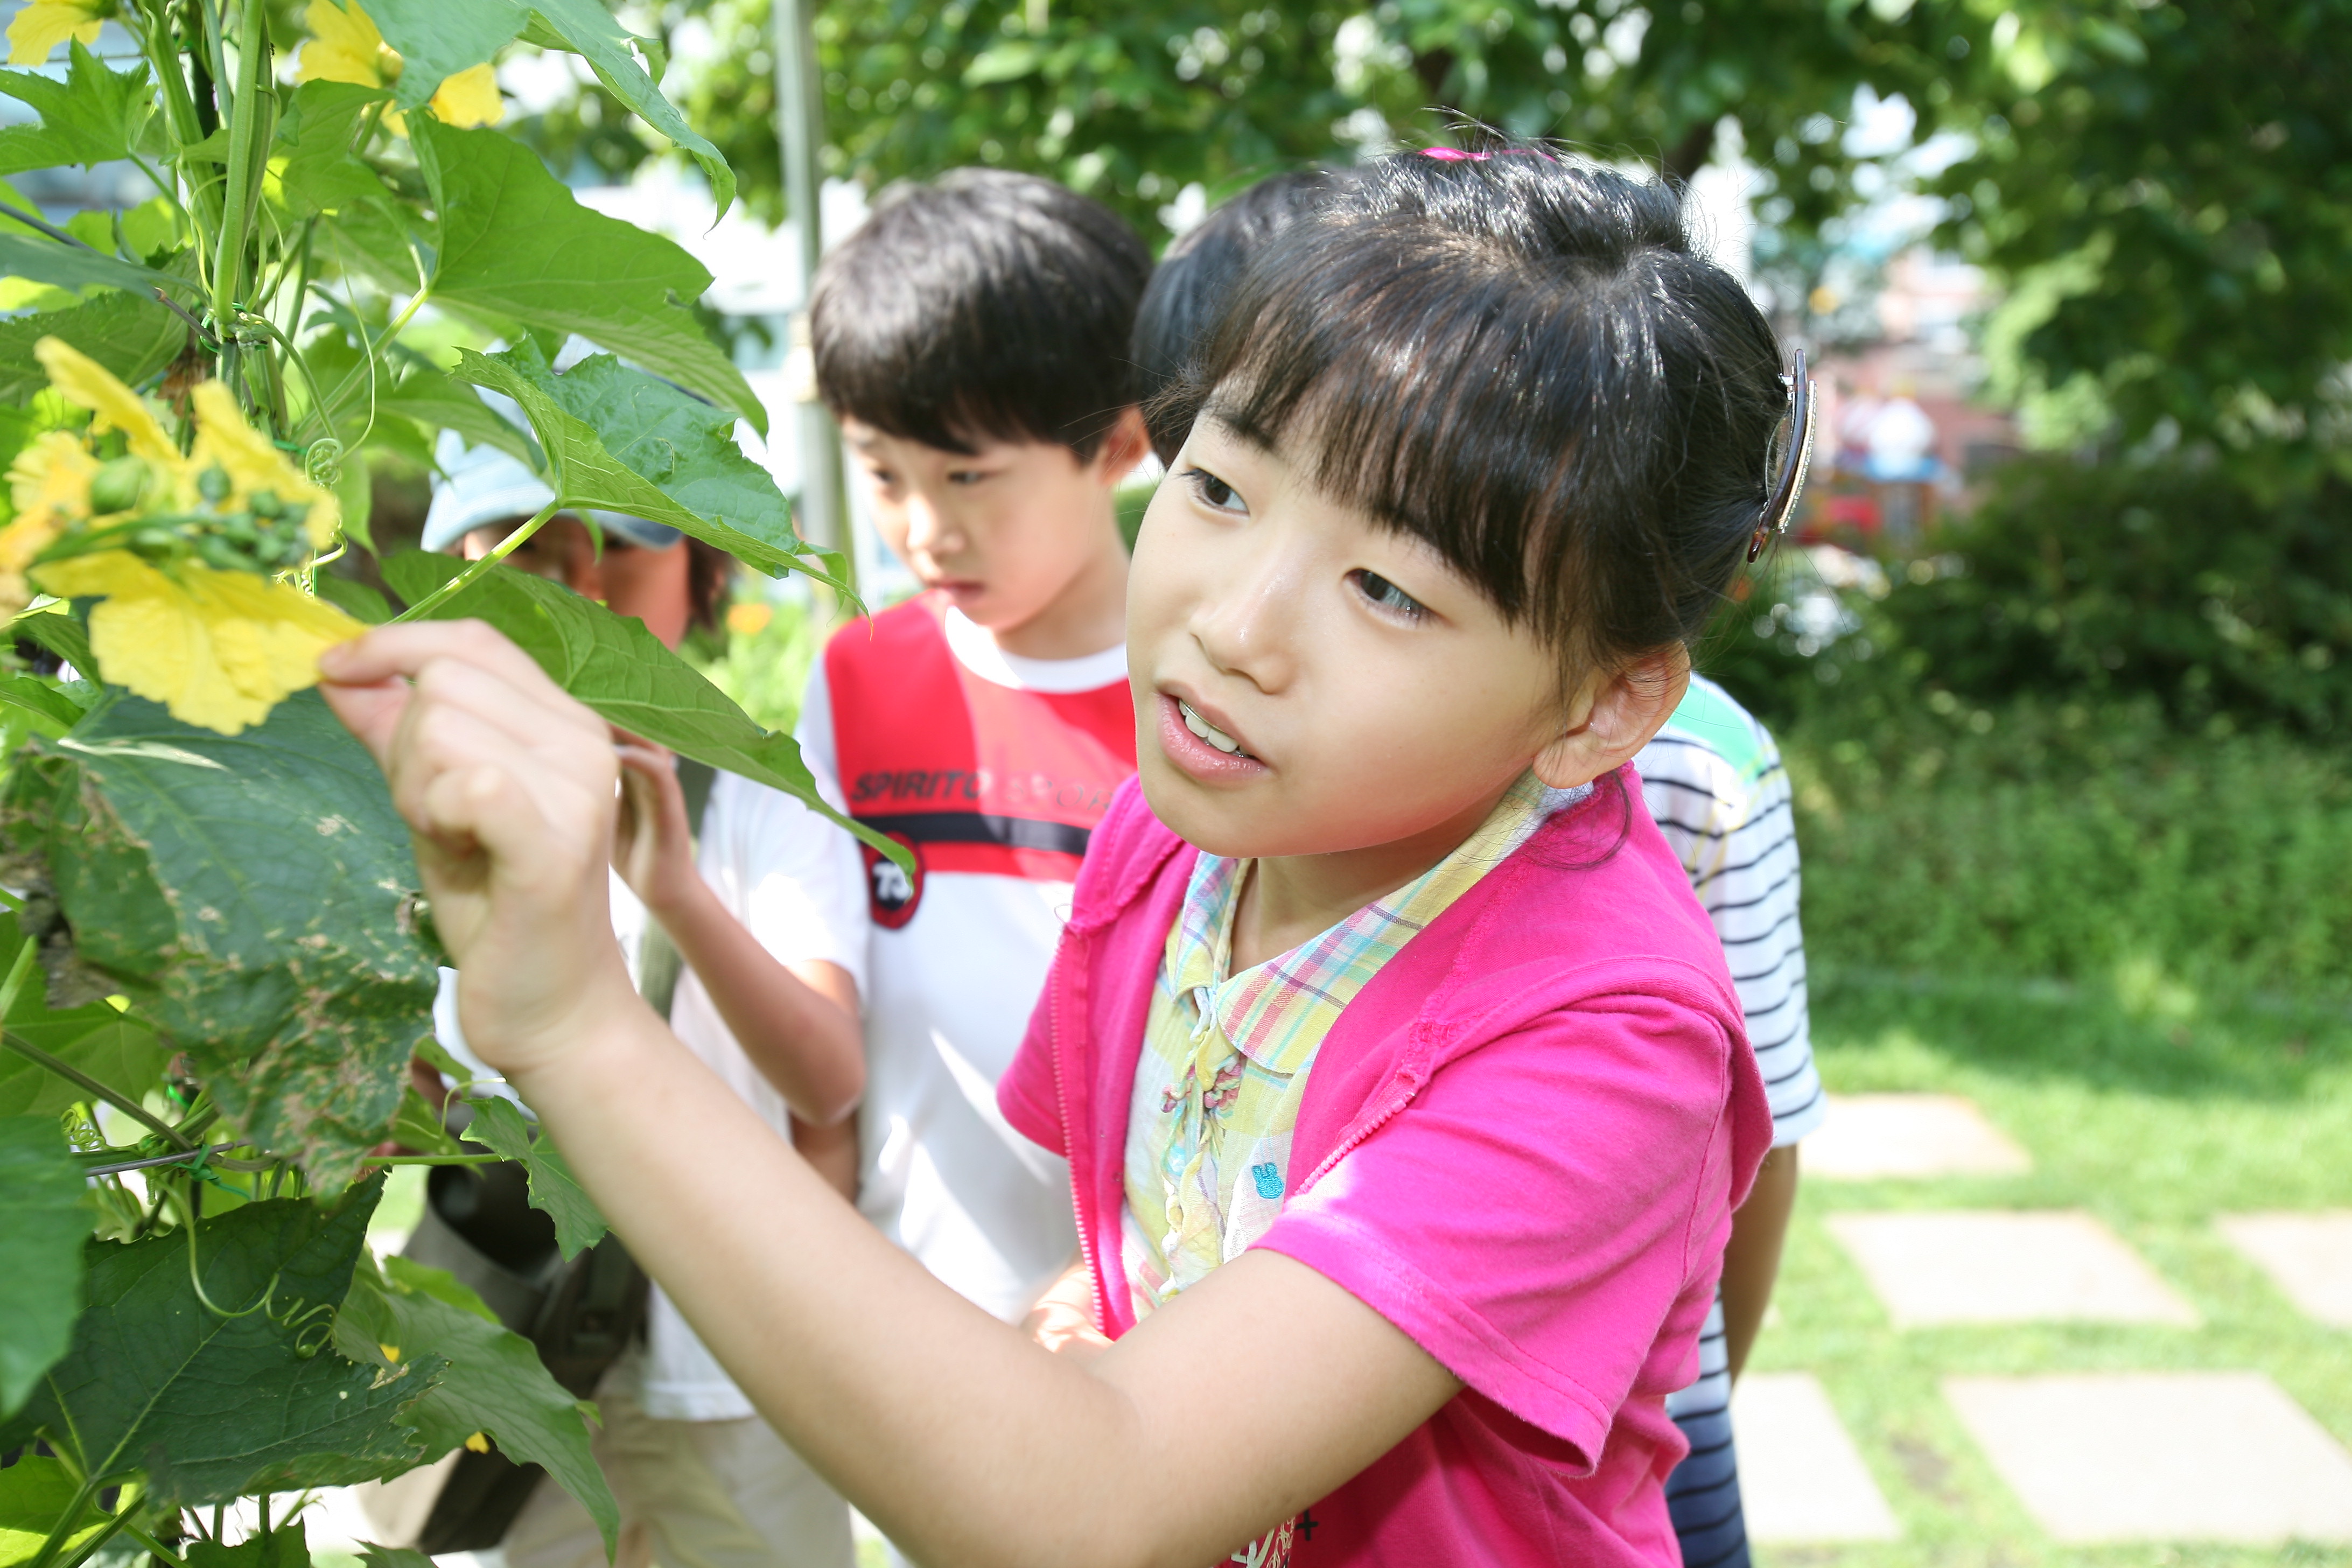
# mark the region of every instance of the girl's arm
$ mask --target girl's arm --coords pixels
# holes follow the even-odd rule
[[[917,1560],[982,1565],[1199,1568],[1296,1514],[1390,1449],[1461,1389],[1457,1379],[1385,1319],[1316,1271],[1271,1252],[1249,1251],[1089,1363],[1051,1354],[961,1299],[870,1227],[673,1037],[634,994],[610,932],[603,878],[612,837],[616,764],[604,729],[500,637],[475,622],[387,626],[323,658],[331,703],[384,764],[395,804],[412,826],[438,931],[460,962],[460,1013],[468,1038],[538,1111],[591,1194],[778,1432]],[[756,1205],[721,1201],[744,1189],[762,1194]]]
[[[856,983],[839,965],[823,961],[783,965],[722,905],[696,866],[684,796],[668,754],[640,745],[621,746],[622,799],[615,836],[614,864],[694,970],[746,1055],[787,1102],[796,1118],[817,1128],[831,1128],[850,1115],[864,1090],[865,1068]]]

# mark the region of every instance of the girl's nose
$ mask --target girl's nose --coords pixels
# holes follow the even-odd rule
[[[1229,562],[1235,571],[1210,575],[1188,626],[1210,664],[1222,673],[1245,679],[1270,695],[1282,690],[1295,677],[1300,616],[1304,609],[1302,573],[1272,552]]]
[[[929,499],[918,490],[909,496],[906,508],[908,524],[907,545],[908,550],[934,556],[950,553],[954,546],[951,529],[940,510]]]

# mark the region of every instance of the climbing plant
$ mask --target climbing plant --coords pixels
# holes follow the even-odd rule
[[[172,1564],[295,1563],[303,1545],[280,1494],[396,1476],[469,1445],[542,1466],[614,1534],[616,1509],[589,1454],[589,1415],[456,1279],[363,1246],[390,1165],[520,1160],[567,1257],[598,1238],[604,1222],[509,1103],[480,1100],[464,1134],[409,1083],[408,1064],[431,1040],[438,952],[405,832],[376,769],[311,691],[319,651],[388,616],[481,616],[507,632],[567,689],[626,731],[821,804],[790,738],[765,730],[635,623],[499,563],[560,510],[607,509],[676,525],[758,571],[836,580],[838,561],[797,538],[786,500],[731,435],[764,410],[691,310],[711,279],[677,245],[588,209],[504,131],[492,58],[514,44],[578,54],[613,97],[695,159],[723,210],[734,188],[728,163],[656,90],[652,55],[591,0],[311,0],[298,36],[258,0],[33,0],[16,14],[0,89],[33,112],[0,132],[0,614],[11,621],[0,676],[0,1563],[60,1568],[127,1549]],[[479,563],[409,552],[380,563],[396,603],[328,569],[349,552],[369,552],[370,462],[427,459],[445,431],[528,461],[555,496]],[[58,218],[8,181],[68,164],[121,169],[145,185],[121,207]],[[223,1507],[257,1498],[256,1528],[224,1531]]]

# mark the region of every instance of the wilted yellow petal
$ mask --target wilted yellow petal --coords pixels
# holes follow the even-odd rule
[[[429,102],[434,113],[444,123],[459,129],[498,124],[503,117],[503,104],[492,66],[485,62],[445,79]]]
[[[381,1342],[378,1347],[386,1361],[394,1364],[398,1363],[401,1358],[399,1346]]]
[[[88,517],[89,486],[100,465],[88,453],[80,441],[68,432],[52,430],[18,453],[7,475],[16,516],[0,532],[0,615],[13,616],[29,603],[32,592],[24,574],[35,557],[55,541],[67,527]]]
[[[89,636],[101,677],[165,706],[179,720],[232,735],[264,720],[278,701],[317,682],[317,656],[328,647],[360,635],[365,628],[339,610],[283,584],[243,573],[219,572],[188,562],[169,575],[128,552],[115,550],[49,563],[32,574],[40,587],[64,597],[103,596],[89,616]]]
[[[98,429],[115,428],[125,432],[131,453],[175,471],[183,462],[182,456],[139,396],[105,368],[58,338],[44,336],[35,345],[35,353],[56,390],[71,402],[94,413]]]
[[[339,6],[331,0],[312,0],[305,14],[305,25],[312,36],[300,47],[297,67],[298,79],[338,81],[379,88],[387,84],[386,65],[398,58],[386,48],[373,22],[359,5]]]
[[[41,65],[67,37],[76,37],[86,46],[96,43],[107,6],[100,0],[35,0],[23,6],[6,31],[11,66]]]
[[[478,1431],[467,1437],[464,1447],[474,1453],[488,1454],[490,1450],[490,1446],[484,1432]]]
[[[216,465],[228,475],[233,489],[229,510],[245,510],[255,493],[268,490],[288,504],[308,505],[304,525],[314,549],[324,549],[334,538],[339,520],[339,505],[333,494],[310,482],[282,450],[247,423],[227,386],[215,379],[198,384],[190,394],[198,433],[188,461],[190,468],[199,475]]]

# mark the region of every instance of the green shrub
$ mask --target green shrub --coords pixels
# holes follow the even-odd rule
[[[2284,724],[2317,736],[2352,731],[2352,486],[2340,481],[2273,499],[2255,498],[2224,471],[2183,460],[2085,467],[2063,458],[2032,458],[2009,466],[1974,513],[1936,532],[1923,559],[1885,564],[1879,597],[1850,588],[1833,593],[1841,635],[1820,637],[1821,590],[1802,552],[1786,552],[1716,631],[1701,662],[1783,723],[1871,693],[1898,704],[1939,689],[1978,707],[2027,695],[2050,702],[2153,700],[2176,721],[2217,731]]]
[[[1892,710],[1874,699],[1841,710],[1819,708],[1780,734],[1796,785],[1808,950],[1821,964],[1954,975],[2001,974],[2339,998],[2352,988],[2352,751],[2274,731],[2220,736],[2187,734],[2153,703],[2051,704],[2030,699],[1985,707],[1934,691],[1916,706]]]

